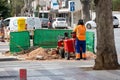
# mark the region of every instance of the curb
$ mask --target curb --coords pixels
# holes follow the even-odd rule
[[[10,56],[12,57],[7,57],[1,56],[0,59],[0,61],[15,61],[19,59],[16,57],[14,57]]]

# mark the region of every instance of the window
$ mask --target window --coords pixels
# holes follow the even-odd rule
[[[117,19],[117,17],[115,16],[113,16],[113,19]]]
[[[9,26],[10,20],[10,19],[4,21],[5,26]]]
[[[61,21],[67,21],[63,18],[59,18],[56,20]]]

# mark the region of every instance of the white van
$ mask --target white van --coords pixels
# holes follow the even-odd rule
[[[11,31],[18,31],[18,22],[17,24],[18,19],[23,18],[24,18],[26,22],[26,26],[27,30],[29,30],[40,29],[41,27],[41,22],[39,18],[37,17],[12,17],[4,19],[4,22],[7,28]]]
[[[11,17],[4,19],[4,23],[7,29],[6,31],[11,32],[18,31],[18,19],[23,18],[25,19],[26,26],[26,30],[30,31],[30,35],[33,35],[33,30],[36,29],[40,29],[41,27],[41,22],[39,18],[37,17]],[[8,35],[10,34],[6,32]]]

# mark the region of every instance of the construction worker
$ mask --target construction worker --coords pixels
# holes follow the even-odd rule
[[[1,38],[1,42],[5,42],[4,38],[5,34],[4,28],[5,26],[3,22],[3,17],[1,17],[0,20],[0,28]]]
[[[78,23],[78,25],[74,28],[73,32],[77,33],[76,34],[75,48],[76,50],[76,60],[80,60],[80,52],[82,49],[82,59],[86,60],[86,26],[85,28],[83,20],[79,20]]]

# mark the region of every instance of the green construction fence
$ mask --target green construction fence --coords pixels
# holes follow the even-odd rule
[[[65,32],[68,32],[69,34],[73,31],[72,30],[58,29],[38,29],[34,31],[34,35],[33,44],[35,46],[39,46],[45,48],[56,48],[57,46],[58,36],[63,36]],[[87,30],[86,35],[86,47],[88,51],[94,52],[94,32],[88,32]]]
[[[63,36],[64,36],[64,32],[68,32],[70,34],[72,30],[58,29],[38,29],[34,31],[34,35],[33,44],[35,46],[39,46],[45,48],[56,48],[57,46],[58,37]]]
[[[94,45],[95,36],[94,32],[88,32],[87,30],[86,35],[86,47],[87,51],[89,51],[95,53],[94,48],[95,43]]]
[[[16,52],[19,52],[23,50],[27,50],[30,46],[30,36],[28,31],[21,31],[19,32],[10,32],[10,45],[9,43],[10,47],[10,52],[14,52],[12,53]]]
[[[71,37],[70,34],[72,31],[73,30],[59,29],[38,29],[34,31],[33,44],[33,46],[39,46],[45,48],[56,48],[57,46],[57,42],[59,37],[64,36],[64,33],[67,32],[69,33],[69,37]],[[11,32],[10,35],[10,52],[19,52],[23,50],[28,50],[26,49],[30,48],[30,35],[28,31],[22,31],[20,32]],[[91,32],[87,31],[86,34],[86,45],[87,51],[95,52],[94,51],[94,32]]]

